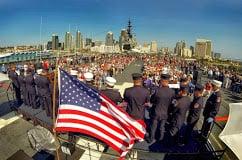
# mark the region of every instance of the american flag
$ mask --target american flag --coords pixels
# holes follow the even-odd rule
[[[97,91],[91,88],[84,83],[80,81],[63,70],[59,69],[58,73],[59,95],[59,106],[55,129],[58,132],[76,132],[83,133],[92,137],[94,137],[104,142],[119,153],[121,158],[125,156],[132,147],[135,141],[142,141],[146,132],[143,122],[132,119],[129,115],[109,99]]]

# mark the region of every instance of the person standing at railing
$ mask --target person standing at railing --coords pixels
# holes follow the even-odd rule
[[[48,71],[44,69],[41,69],[37,70],[38,74],[34,80],[35,83],[37,87],[38,94],[40,101],[41,106],[45,111],[47,116],[53,118],[52,107],[52,89],[50,80],[47,77]]]
[[[29,106],[33,108],[33,109],[37,109],[38,108],[37,101],[37,97],[35,85],[34,79],[34,75],[31,73],[33,72],[30,68],[27,70],[27,74],[25,78],[26,85],[27,95],[28,95],[27,99]]]
[[[12,66],[8,73],[9,79],[11,79],[13,88],[14,90],[18,106],[19,105],[23,104],[22,103],[21,96],[20,87],[18,79],[18,73],[17,75],[15,66]]]
[[[221,81],[213,80],[212,83],[212,89],[213,93],[211,94],[207,100],[203,113],[204,119],[201,131],[201,138],[202,140],[206,140],[208,138],[209,132],[216,116],[219,111],[219,110],[221,103],[221,92],[220,90],[222,83]]]
[[[18,79],[20,87],[21,95],[22,95],[23,103],[26,105],[28,105],[27,100],[27,94],[26,85],[24,73],[24,69],[20,69],[20,76],[19,74]]]

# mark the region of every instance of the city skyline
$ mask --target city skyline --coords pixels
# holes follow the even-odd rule
[[[132,20],[138,43],[142,44],[145,42],[157,41],[158,46],[174,48],[177,42],[181,40],[185,40],[187,44],[195,46],[196,39],[203,38],[212,40],[213,44],[213,51],[222,53],[223,57],[234,58],[238,58],[242,59],[242,34],[241,30],[242,26],[242,2],[238,0],[227,1],[223,0],[212,0],[214,1],[205,0],[202,2],[195,2],[191,0],[179,1],[172,0],[168,2],[152,1],[134,1],[130,2],[126,0],[120,1],[102,0],[89,1],[85,0],[79,1],[73,0],[67,1],[63,0],[47,2],[46,0],[33,2],[29,0],[15,0],[5,1],[0,1],[0,46],[24,44],[36,44],[40,43],[40,18],[42,15],[42,43],[45,43],[51,39],[51,35],[55,34],[59,36],[59,41],[64,42],[65,33],[70,30],[73,36],[79,29],[84,38],[91,38],[95,40],[100,40],[105,41],[105,37],[108,31],[112,31],[114,35],[114,39],[118,41],[121,29],[125,28],[129,18]]]

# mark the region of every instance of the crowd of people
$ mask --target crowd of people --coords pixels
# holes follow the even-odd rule
[[[48,61],[38,61],[35,63],[31,62],[25,63],[23,62],[19,64],[13,64],[4,69],[12,81],[13,88],[15,92],[15,96],[17,100],[18,105],[24,104],[34,109],[41,108],[46,111],[47,116],[51,117],[53,116],[52,107],[52,98],[54,78],[54,71],[56,67],[56,60]],[[69,57],[59,58],[57,63],[60,68],[64,69],[81,81],[85,81],[87,84],[91,83],[97,89],[101,89],[105,81],[106,77],[111,77],[119,73],[122,73],[126,66],[128,66],[135,58],[131,56],[121,55],[105,55],[90,56]]]
[[[187,61],[181,58],[165,56],[158,56],[144,55],[140,56],[124,55],[94,55],[71,58],[60,58],[57,65],[70,73],[69,74],[84,82],[89,87],[99,91],[110,99],[120,107],[121,107],[133,118],[137,120],[145,120],[147,127],[147,134],[145,138],[148,143],[152,143],[156,141],[163,141],[166,135],[170,145],[179,143],[181,145],[188,143],[194,128],[200,117],[201,112],[203,111],[204,120],[200,136],[202,140],[207,138],[212,124],[221,104],[221,96],[220,89],[223,83],[218,80],[211,80],[211,91],[206,102],[204,98],[204,87],[201,83],[202,70],[200,70],[201,64],[195,61]],[[16,94],[16,98],[19,104],[23,103],[35,109],[40,107],[46,111],[47,116],[52,117],[52,103],[53,81],[53,75],[49,73],[55,69],[55,65],[42,65],[25,64],[16,74],[16,66],[11,66],[8,73],[13,85]],[[133,87],[126,88],[122,97],[119,91],[114,89],[116,81],[115,75],[122,72],[128,65],[138,59],[143,61],[142,73],[132,73],[133,83]],[[184,124],[187,124],[186,133],[182,134],[181,129]]]
[[[225,69],[219,69],[218,67],[214,66],[212,67],[205,67],[205,72],[207,75],[209,79],[215,79],[221,81],[223,83],[222,87],[226,89],[228,89],[232,91],[232,93],[235,93],[240,94],[242,90],[242,76],[237,73],[233,71]]]
[[[109,76],[110,77],[112,77],[118,74],[118,73],[122,73],[125,68],[132,62],[134,61],[134,57],[133,56],[121,55],[111,55],[104,54],[100,55],[94,56],[89,56],[72,59],[62,59],[59,63],[60,67],[68,71],[73,75],[77,76],[78,80],[85,81],[84,74],[89,72],[93,74],[94,83],[97,87],[99,90],[105,82],[105,78]]]

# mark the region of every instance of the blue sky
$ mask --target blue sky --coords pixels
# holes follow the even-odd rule
[[[52,32],[58,34],[63,41],[65,32],[69,30],[69,23],[73,34],[77,28],[81,31],[84,37],[91,37],[97,40],[104,40],[105,35],[109,30],[113,31],[117,40],[121,29],[125,27],[129,18],[133,21],[135,34],[139,43],[148,42],[155,40],[159,43],[159,46],[167,46],[173,48],[178,40],[185,40],[188,45],[194,45],[196,38],[203,38],[211,39],[213,43],[213,50],[216,52],[221,52],[225,57],[238,58],[242,59],[242,0],[168,0],[170,1],[157,0],[68,0],[0,0],[0,46],[22,44],[37,44],[40,40],[39,32],[40,28],[40,17],[43,17],[42,33],[43,41],[51,39]]]

